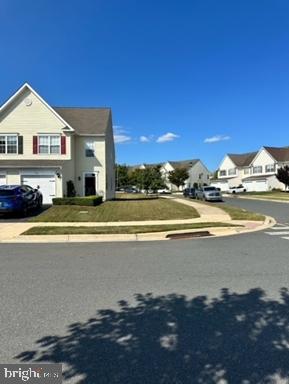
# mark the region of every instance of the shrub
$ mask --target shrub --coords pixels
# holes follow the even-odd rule
[[[101,204],[102,202],[102,196],[88,196],[86,197],[71,197],[57,198],[53,198],[53,205],[69,205],[88,206],[96,206]]]

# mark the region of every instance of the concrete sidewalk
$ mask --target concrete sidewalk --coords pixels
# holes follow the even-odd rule
[[[62,226],[78,227],[83,226],[90,227],[133,226],[155,225],[178,224],[191,224],[196,223],[219,222],[243,226],[245,227],[204,228],[203,230],[209,230],[213,234],[217,235],[232,234],[255,230],[258,228],[263,229],[271,225],[272,220],[267,219],[267,223],[247,221],[233,221],[228,214],[219,208],[195,202],[191,200],[187,200],[176,198],[172,198],[177,202],[194,207],[199,213],[200,217],[191,219],[167,220],[143,221],[111,222],[32,222],[10,223],[0,223],[0,242],[48,242],[87,241],[119,241],[142,240],[158,240],[165,239],[168,233],[192,232],[201,230],[203,229],[196,229],[151,233],[128,235],[123,234],[119,235],[63,235],[21,236],[22,233],[33,227]]]

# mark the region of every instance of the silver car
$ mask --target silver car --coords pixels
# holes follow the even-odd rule
[[[205,186],[201,188],[199,188],[196,192],[196,199],[208,201],[222,201],[222,195],[220,191],[220,190],[215,187],[211,186]]]

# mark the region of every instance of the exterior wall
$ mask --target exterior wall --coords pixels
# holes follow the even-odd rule
[[[75,136],[75,187],[77,195],[82,196],[84,195],[84,177],[85,172],[91,173],[94,172],[96,173],[96,192],[100,195],[105,196],[106,183],[105,172],[105,144],[104,137],[88,136]],[[94,144],[95,157],[85,157],[85,143],[88,141],[93,142]]]
[[[62,131],[65,126],[42,102],[29,90],[27,90],[17,97],[12,106],[5,111],[0,121],[0,133],[14,133],[23,136],[23,154],[0,154],[0,160],[28,159],[55,160],[71,159],[70,144],[70,136]],[[66,135],[66,155],[56,154],[52,155],[46,154],[33,154],[33,136],[40,133],[47,134],[62,134]],[[24,101],[28,97],[33,103],[27,107]]]
[[[206,184],[210,184],[210,173],[208,170],[201,161],[198,161],[189,171],[189,178],[186,182],[185,187],[193,187],[194,183],[197,183],[202,185]]]
[[[109,125],[107,129],[107,132],[105,140],[105,164],[106,178],[105,199],[108,200],[113,199],[115,196],[115,154],[113,134],[112,125],[112,121],[110,117]]]
[[[267,164],[268,165],[274,164],[276,168],[277,163],[270,155],[265,149],[261,149],[251,164],[251,175],[254,176],[260,176],[266,174],[266,175],[275,174],[276,170],[275,172],[266,172],[265,168]],[[262,166],[262,172],[260,173],[253,173],[253,167],[257,167],[255,166]]]
[[[236,166],[230,158],[229,156],[226,156],[220,165],[218,173],[218,177],[220,180],[223,179],[229,179],[227,180],[228,182],[229,188],[232,187],[240,185],[242,182],[242,169],[237,167]],[[229,175],[229,170],[235,168],[236,170],[236,174],[234,175]],[[225,170],[227,175],[221,176],[220,172],[221,170]]]
[[[161,170],[160,170],[163,176],[164,181],[167,188],[168,189],[173,192],[178,191],[177,187],[171,183],[170,182],[168,178],[169,174],[169,172],[173,171],[174,169],[169,162],[167,162],[162,165]]]

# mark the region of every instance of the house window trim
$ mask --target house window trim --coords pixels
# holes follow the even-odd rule
[[[228,176],[236,176],[237,174],[237,169],[235,168],[230,168],[228,171]]]
[[[0,157],[2,155],[6,155],[11,156],[18,155],[19,153],[19,147],[18,149],[19,142],[18,140],[19,136],[18,134],[12,133],[6,134],[8,133],[1,133],[0,136],[5,137],[5,151],[4,153],[0,153]],[[10,153],[7,152],[8,147],[7,138],[8,137],[16,137],[16,152]]]
[[[273,164],[269,164],[265,165],[265,173],[275,173],[276,169],[276,167],[274,163]],[[269,170],[266,168],[270,167],[274,169],[273,170]]]
[[[255,174],[259,174],[263,173],[263,166],[261,165],[257,165],[259,166],[253,166],[252,173]],[[262,170],[260,171],[255,171],[256,168],[260,168]]]
[[[220,170],[219,172],[221,173],[219,174],[221,178],[222,177],[227,176],[227,170]],[[223,173],[225,174],[222,174]]]
[[[89,141],[85,141],[85,157],[88,158],[94,158],[96,157],[95,150],[95,142],[91,140],[87,140]],[[87,151],[92,151],[90,152],[94,154],[90,156],[87,155]],[[89,146],[90,145],[94,148],[89,148]]]
[[[41,156],[47,156],[47,155],[51,156],[56,155],[61,155],[61,134],[54,134],[50,133],[52,134],[38,134],[37,137],[37,154]],[[40,152],[40,138],[42,137],[48,137],[49,139],[48,148],[48,152],[46,153]],[[59,145],[58,143],[59,151],[56,153],[51,153],[51,146],[57,146],[55,145],[51,145],[51,141],[50,143],[51,137],[57,137],[59,140]]]

